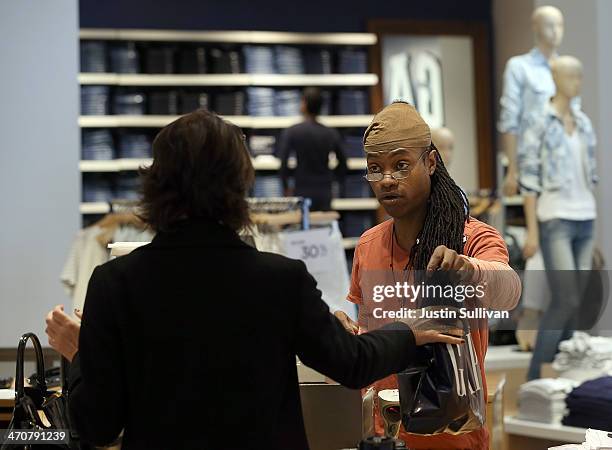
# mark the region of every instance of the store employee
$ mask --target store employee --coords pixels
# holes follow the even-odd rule
[[[296,365],[296,355],[308,366],[350,387],[359,388],[405,368],[414,357],[416,345],[432,342],[461,344],[463,340],[433,331],[412,331],[406,324],[394,323],[382,330],[357,336],[347,333],[340,322],[330,313],[303,262],[259,251],[243,243],[236,232],[250,223],[246,197],[255,175],[241,130],[208,111],[200,110],[180,118],[161,130],[153,144],[154,162],[143,172],[142,218],[158,233],[151,243],[96,268],[89,283],[81,325],[57,307],[46,317],[50,345],[72,360],[69,407],[78,433],[86,442],[100,446],[114,441],[123,429],[122,449],[236,449],[299,450],[308,449],[301,412]]]
[[[362,235],[355,250],[350,291],[347,299],[359,306],[359,322],[355,323],[341,310],[335,313],[349,332],[356,333],[377,328],[380,324],[375,315],[375,309],[379,306],[367,290],[368,279],[386,271],[403,280],[412,278],[414,274],[441,269],[453,271],[465,282],[482,289],[485,294],[480,300],[481,306],[496,310],[510,310],[517,305],[522,290],[518,275],[508,266],[508,253],[503,239],[494,228],[470,217],[466,197],[449,175],[439,154],[432,142],[430,129],[413,106],[404,102],[395,102],[385,108],[374,117],[364,136],[364,147],[367,158],[367,179],[378,200],[391,218],[367,231]],[[460,435],[442,434],[427,436],[406,433],[402,427],[399,437],[410,449],[484,450],[489,448],[486,428]],[[486,319],[470,320],[471,336],[485,383],[484,362],[488,341],[488,328]],[[373,384],[377,390],[397,389],[397,379],[394,375]],[[384,424],[376,409],[376,430],[382,434]],[[402,305],[391,303],[398,309]]]

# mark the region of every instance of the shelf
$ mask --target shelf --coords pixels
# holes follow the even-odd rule
[[[504,419],[504,424],[505,432],[509,434],[529,437],[543,439],[547,439],[559,442],[576,443],[582,443],[585,439],[586,429],[566,426],[560,424],[540,423],[518,419],[514,417],[506,416]]]
[[[379,205],[378,201],[374,198],[349,198],[347,199],[332,199],[332,209],[339,211],[373,210],[377,209]],[[110,211],[109,204],[105,202],[94,202],[90,203],[80,203],[80,214],[105,214]]]
[[[516,196],[504,197],[503,196],[502,201],[505,206],[523,206],[524,200],[523,202],[523,197],[519,195],[514,195]]]
[[[115,40],[193,42],[214,42],[248,44],[310,44],[333,45],[374,45],[377,41],[376,35],[372,33],[307,33],[285,32],[251,31],[186,31],[131,29],[95,29],[81,29],[79,35],[80,39],[87,40]]]
[[[500,346],[489,346],[485,358],[485,369],[488,371],[504,370],[522,368],[528,368],[533,353],[529,352],[519,351],[519,347],[516,345],[502,345]]]
[[[95,173],[106,172],[135,171],[141,167],[150,165],[154,161],[150,158],[142,159],[126,159],[104,160],[80,160],[79,167],[81,172],[91,172]],[[273,156],[259,156],[251,159],[255,170],[280,170],[281,160]],[[359,158],[349,158],[347,161],[347,167],[351,170],[365,170],[365,159]],[[297,163],[295,158],[290,158],[288,164],[289,168],[295,168]],[[337,161],[332,159],[329,166],[331,170],[337,166]]]
[[[378,76],[374,74],[285,75],[279,74],[174,74],[167,75],[163,74],[126,74],[104,73],[80,73],[77,79],[81,85],[149,86],[375,86],[378,82]]]
[[[102,116],[86,115],[79,117],[78,122],[79,126],[83,128],[108,128],[127,127],[150,128],[162,128],[180,116],[152,115],[104,115]],[[303,120],[301,116],[274,116],[264,117],[242,116],[224,116],[225,119],[242,128],[267,129],[286,128],[296,124]],[[350,115],[342,116],[338,115],[336,116],[320,116],[319,121],[323,124],[329,127],[367,127],[372,119],[372,115]]]
[[[378,201],[374,198],[345,198],[343,199],[332,199],[332,203],[331,205],[333,210],[341,211],[372,210],[376,210],[379,206]]]
[[[348,238],[343,238],[343,245],[345,249],[354,249],[357,245],[360,238],[358,237],[352,237]]]

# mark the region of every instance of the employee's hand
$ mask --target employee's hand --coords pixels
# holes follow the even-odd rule
[[[334,313],[334,315],[342,324],[346,330],[350,333],[355,335],[358,334],[359,328],[358,324],[354,321],[344,312],[339,310]]]
[[[434,251],[427,266],[427,270],[428,274],[432,274],[435,270],[440,269],[454,272],[459,281],[469,281],[473,278],[475,270],[474,264],[467,258],[459,254],[455,250],[450,249],[443,245],[439,245]]]
[[[75,310],[76,319],[71,317],[64,312],[63,305],[57,305],[46,317],[46,332],[48,336],[49,345],[69,360],[71,361],[78,350],[78,346],[81,321],[81,311]]]
[[[464,339],[457,337],[462,335],[462,330],[452,330],[447,333],[449,334],[443,334],[439,331],[435,330],[412,330],[415,337],[415,342],[417,346],[432,343],[443,343],[459,345],[465,343]]]

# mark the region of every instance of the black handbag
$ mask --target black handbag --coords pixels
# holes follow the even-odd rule
[[[75,450],[79,448],[78,437],[70,431],[71,427],[68,413],[67,394],[65,390],[61,393],[48,390],[45,378],[45,373],[43,353],[39,340],[34,333],[25,333],[20,339],[17,351],[15,388],[15,404],[12,419],[0,444],[0,450],[22,450],[34,448],[38,450],[51,449]],[[36,376],[31,378],[31,386],[24,387],[24,359],[25,349],[28,341],[32,342],[36,358]],[[36,442],[34,447],[29,443],[15,443],[14,437],[9,440],[8,436],[22,435],[15,430],[27,430],[47,438],[46,443]],[[67,386],[65,379],[66,372],[63,371],[63,386]],[[58,436],[62,436],[66,437],[59,441]]]

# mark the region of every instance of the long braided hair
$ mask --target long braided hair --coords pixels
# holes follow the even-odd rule
[[[450,176],[442,160],[439,152],[432,141],[429,151],[436,151],[436,169],[430,177],[431,181],[431,190],[427,205],[427,211],[423,227],[418,236],[417,243],[411,248],[409,264],[414,270],[425,270],[433,252],[440,245],[444,245],[460,254],[463,254],[464,240],[464,228],[466,220],[469,220],[469,204],[465,194]]]

